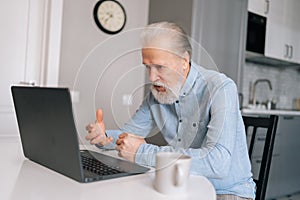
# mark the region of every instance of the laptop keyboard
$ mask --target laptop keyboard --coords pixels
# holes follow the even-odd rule
[[[97,174],[101,176],[106,175],[111,175],[120,173],[124,173],[107,165],[96,159],[91,156],[83,155],[81,155],[82,162],[83,166],[83,170],[84,169]]]

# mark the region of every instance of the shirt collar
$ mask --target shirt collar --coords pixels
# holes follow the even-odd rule
[[[187,95],[191,90],[195,82],[198,75],[198,74],[193,62],[191,62],[190,70],[188,74],[187,78],[184,83],[180,93],[180,96],[184,96],[183,97]]]

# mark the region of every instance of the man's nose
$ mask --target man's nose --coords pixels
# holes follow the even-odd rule
[[[150,67],[148,70],[149,81],[152,82],[154,82],[158,80],[159,78],[159,76],[156,68],[154,67]]]

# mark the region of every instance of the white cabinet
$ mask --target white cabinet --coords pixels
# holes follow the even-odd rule
[[[269,12],[267,18],[266,36],[265,51],[265,56],[283,60],[296,63],[300,63],[300,25],[299,20],[300,16],[299,12],[300,5],[300,1],[296,0],[272,0],[269,5]]]
[[[248,3],[248,9],[249,11],[260,15],[265,16],[268,14],[269,10],[270,1],[268,0],[249,0]]]
[[[300,8],[300,0],[249,0],[248,5],[248,10],[255,13],[266,17],[267,19],[266,29],[265,52],[265,56],[290,62],[295,63],[300,63],[300,22],[299,24],[300,14],[299,12]]]
[[[293,62],[300,63],[300,16],[299,12],[300,8],[300,1],[298,0],[286,0],[286,10],[285,17],[286,15],[285,23],[286,21],[288,31],[287,32],[288,43],[290,50],[289,55],[289,59]]]
[[[285,11],[283,5],[283,1],[279,0],[273,0],[269,6],[269,12],[267,18],[266,32],[265,51],[265,56],[278,59],[287,60],[288,58],[288,52],[289,50],[287,32],[287,25],[285,24],[284,15]]]

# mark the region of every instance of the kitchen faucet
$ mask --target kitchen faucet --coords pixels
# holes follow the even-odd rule
[[[252,96],[252,100],[250,100],[250,104],[256,105],[256,87],[259,82],[264,82],[268,83],[270,90],[272,90],[272,88],[271,81],[267,79],[258,79],[254,82],[253,87]]]

